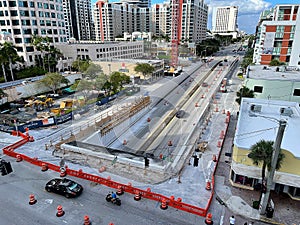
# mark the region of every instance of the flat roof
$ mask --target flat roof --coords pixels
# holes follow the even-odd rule
[[[284,132],[281,148],[291,152],[296,157],[300,157],[300,148],[299,150],[300,142],[299,134],[300,120],[300,110],[299,103],[295,102],[250,98],[243,98],[241,103],[237,126],[234,140],[234,144],[238,147],[246,149],[250,149],[251,146],[262,140],[271,141],[275,141],[279,125],[279,121],[282,120],[288,121]]]
[[[250,70],[248,70],[246,74],[247,78],[252,79],[273,80],[285,80],[289,81],[293,80],[296,81],[300,81],[300,70],[294,67],[282,66],[276,66],[256,65],[253,65],[249,66]],[[275,71],[278,70],[280,71]]]

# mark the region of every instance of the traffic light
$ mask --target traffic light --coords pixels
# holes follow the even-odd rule
[[[149,167],[149,159],[146,157],[144,157],[145,163],[145,167]]]

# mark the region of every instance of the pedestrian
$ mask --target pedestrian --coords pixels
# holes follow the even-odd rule
[[[230,217],[230,225],[234,225],[235,223],[235,219],[233,215]]]

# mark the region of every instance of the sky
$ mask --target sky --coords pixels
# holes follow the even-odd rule
[[[278,4],[300,4],[300,0],[203,0],[209,6],[209,10],[208,29],[211,29],[211,15],[213,7],[222,6],[238,6],[238,22],[239,30],[244,31],[249,34],[254,34],[259,17],[260,13],[264,10],[269,9]],[[151,4],[161,3],[166,0],[151,0]],[[109,0],[109,2],[119,1],[117,0]],[[92,2],[96,2],[98,0],[92,0]]]

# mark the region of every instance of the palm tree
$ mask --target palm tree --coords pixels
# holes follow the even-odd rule
[[[7,82],[7,78],[5,69],[5,65],[7,61],[7,58],[3,55],[1,49],[0,52],[0,63],[1,65],[4,78],[4,81]]]
[[[237,99],[236,97],[236,101],[240,106],[242,98],[245,97],[250,98],[254,98],[255,96],[254,92],[255,91],[251,90],[245,86],[244,86],[236,93]]]
[[[1,62],[3,71],[5,70],[5,66],[2,65],[6,65],[4,64],[9,63],[9,65],[11,76],[11,78],[14,82],[14,77],[12,67],[12,63],[13,65],[16,61],[20,61],[20,58],[17,53],[16,49],[11,42],[3,42],[5,43],[1,44],[1,51],[2,59],[0,60]],[[5,72],[4,75],[6,81],[7,81]]]
[[[32,38],[31,43],[34,47],[36,51],[40,51],[42,56],[42,65],[44,70],[45,70],[44,53],[44,52],[48,52],[49,54],[50,48],[50,38],[46,37],[42,37],[37,35],[33,35]],[[38,60],[38,66],[40,66],[40,60]]]
[[[271,168],[272,158],[272,156],[274,148],[273,147],[274,143],[273,141],[269,141],[261,140],[255,144],[250,147],[250,151],[251,151],[248,155],[248,157],[253,160],[252,161],[254,165],[258,166],[262,164],[262,169],[261,174],[263,183],[265,180],[265,171],[267,168],[269,172]],[[280,152],[278,158],[278,160],[276,166],[276,170],[280,169],[283,162],[283,160],[285,156],[284,154]]]

